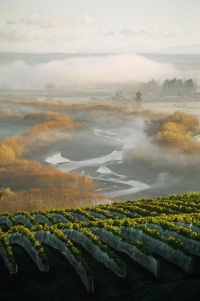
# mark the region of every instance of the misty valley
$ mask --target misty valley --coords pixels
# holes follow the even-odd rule
[[[145,131],[145,119],[140,119],[135,122],[127,124],[115,124],[114,127],[109,125],[101,127],[101,124],[90,126],[91,131],[77,135],[72,140],[61,147],[57,146],[52,153],[45,161],[51,164],[60,171],[65,172],[73,171],[81,175],[86,174],[91,176],[94,180],[98,181],[98,187],[94,192],[103,194],[108,198],[118,198],[119,200],[136,199],[144,197],[158,197],[162,195],[167,195],[171,193],[182,193],[190,190],[198,191],[198,172],[189,155],[178,159],[176,154],[169,154],[158,147],[153,146],[150,139]],[[183,170],[187,165],[187,172],[183,174]],[[193,174],[192,181],[190,174]]]
[[[32,90],[3,87],[0,92],[0,250],[1,257],[0,264],[1,275],[0,288],[1,295],[5,300],[11,296],[16,301],[31,294],[30,300],[35,300],[39,294],[45,300],[64,300],[67,294],[69,300],[120,300],[133,299],[151,301],[168,296],[173,300],[181,300],[190,295],[199,296],[200,254],[199,250],[200,206],[199,202],[200,130],[200,110],[199,93],[193,80],[174,79],[167,79],[161,84],[153,80],[138,84],[102,84],[95,87],[84,86],[59,88],[50,83],[40,90],[36,88]]]
[[[136,1],[62,0],[1,0],[0,53],[0,301],[164,301],[200,301],[200,43],[199,0],[175,0],[171,1],[149,0]]]
[[[143,110],[132,109],[130,105],[124,106],[112,101],[108,104],[70,103],[65,102],[31,101],[1,99],[2,108],[0,120],[1,124],[1,188],[5,197],[1,203],[2,210],[13,210],[34,209],[47,209],[52,207],[75,206],[97,205],[103,203],[109,203],[113,200],[123,201],[128,199],[135,200],[142,198],[154,198],[174,193],[183,193],[189,191],[199,191],[199,152],[200,146],[198,141],[199,127],[199,115],[198,103],[179,104],[178,108],[174,106],[174,102],[160,104],[160,112],[157,102],[143,103]],[[64,188],[63,196],[57,204],[53,199],[51,189],[57,190],[61,196]],[[186,113],[195,108],[196,117]],[[30,203],[23,200],[27,196],[35,201]],[[68,198],[64,200],[68,188]],[[73,193],[76,197],[72,201]],[[19,200],[14,202],[19,196]]]

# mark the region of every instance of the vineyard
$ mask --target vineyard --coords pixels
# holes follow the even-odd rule
[[[44,300],[106,300],[113,298],[113,300],[160,300],[167,296],[173,300],[200,300],[200,193],[189,193],[172,195],[163,198],[151,199],[142,199],[134,202],[130,201],[77,209],[58,209],[46,211],[18,212],[12,215],[6,212],[0,213],[0,291],[2,295],[1,300],[20,300],[24,297],[28,300],[35,300],[39,295]],[[27,299],[27,292],[31,296]]]

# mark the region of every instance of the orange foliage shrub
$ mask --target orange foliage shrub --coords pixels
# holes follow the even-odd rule
[[[6,100],[6,102],[12,104],[17,105],[29,106],[37,108],[41,110],[47,111],[43,113],[34,113],[28,114],[24,117],[24,121],[34,123],[34,119],[38,122],[44,122],[48,121],[49,116],[54,119],[56,115],[55,111],[61,114],[67,114],[82,122],[93,121],[120,122],[129,121],[133,121],[136,117],[149,118],[158,118],[164,114],[156,113],[150,110],[133,111],[129,106],[122,105],[110,104],[87,104],[83,103],[75,104],[70,104],[62,102],[58,102],[30,101],[21,101]],[[4,100],[0,100],[0,102],[5,102]],[[50,112],[49,111],[53,111],[54,113]]]
[[[3,156],[0,158],[0,162],[4,161],[8,163],[14,159],[11,153],[15,152],[15,158],[21,157],[26,159],[31,157],[33,155],[40,155],[51,147],[55,145],[60,141],[71,138],[66,132],[66,130],[84,130],[88,127],[84,124],[76,123],[73,118],[72,118],[67,115],[60,115],[59,113],[51,112],[35,112],[27,114],[23,117],[23,119],[21,115],[21,123],[36,124],[31,127],[21,136],[16,136],[4,140],[3,143],[5,143],[6,147],[4,146],[0,148],[0,154]],[[14,114],[11,114],[6,111],[2,111],[4,116],[6,116],[7,120],[13,122]]]
[[[39,123],[43,123],[51,121],[56,120],[59,118],[59,114],[54,112],[48,111],[46,112],[37,112],[29,113],[24,116],[22,121],[28,123],[35,124]]]
[[[165,117],[158,120],[154,120],[152,121],[154,124],[154,129],[158,130],[157,131],[157,132],[162,130],[163,126],[167,123],[172,123],[181,128],[182,133],[191,134],[193,134],[198,133],[199,129],[199,122],[197,118],[193,116],[191,116],[179,111],[176,111],[174,114],[165,116]]]
[[[183,126],[187,134],[188,133],[197,133],[199,130],[199,122],[197,118],[193,116],[191,116],[179,111],[177,111],[169,117],[169,121],[171,121],[177,124],[179,124]]]
[[[189,154],[191,153],[196,154],[200,153],[200,144],[192,139],[191,135],[199,132],[199,122],[197,118],[178,111],[173,114],[158,120],[154,120],[151,125],[152,131],[150,129],[150,134],[154,136],[153,142],[161,146],[166,147],[176,152]]]
[[[9,120],[12,119],[12,122],[21,121],[22,117],[22,115],[20,113],[16,112],[12,112],[12,113],[6,110],[0,110],[0,120],[3,121]]]
[[[27,148],[27,145],[22,137],[18,136],[12,136],[14,137],[7,138],[2,141],[2,144],[6,145],[8,147],[12,148],[13,152],[14,151],[16,159],[17,158],[21,157],[21,156],[23,152],[24,154]]]
[[[88,176],[80,176],[74,173],[64,173],[54,168],[45,166],[35,162],[31,162],[26,160],[18,160],[5,164],[0,168],[0,188],[9,187],[13,190],[17,191],[16,190],[36,188],[59,188],[76,189],[84,191],[92,191],[95,187],[93,180]]]
[[[60,116],[58,113],[58,118],[57,118],[54,120],[49,121],[42,123],[40,123],[30,128],[27,132],[31,132],[42,131],[42,132],[47,131],[61,129],[66,128],[68,129],[73,127],[75,122],[74,123],[74,119],[67,116]]]
[[[83,192],[70,189],[66,189],[62,188],[62,189],[51,188],[47,189],[40,189],[31,189],[27,191],[20,191],[17,193],[9,193],[4,195],[2,200],[0,200],[0,212],[7,211],[13,213],[20,210],[31,211],[36,209],[41,210],[41,209],[46,210],[58,208],[73,208],[90,206],[94,206],[105,201],[105,197],[101,195],[96,195],[92,193],[88,192]]]
[[[8,164],[12,162],[14,162],[15,158],[15,153],[11,146],[7,145],[3,143],[0,143],[0,164],[3,165]]]
[[[20,157],[25,157],[34,155],[47,149],[59,141],[71,137],[64,131],[57,131],[61,129],[63,130],[82,127],[75,123],[74,119],[67,116],[62,116],[57,113],[50,112],[46,113],[36,113],[27,115],[24,119],[27,120],[32,120],[39,122],[46,121],[32,127],[21,136],[15,136],[6,139],[0,142],[0,188],[8,187],[16,191],[23,189],[27,190],[33,188],[49,189],[53,188],[58,189],[70,189],[84,191],[93,191],[95,185],[92,179],[88,176],[79,176],[74,173],[63,173],[53,168],[25,160],[21,160]]]

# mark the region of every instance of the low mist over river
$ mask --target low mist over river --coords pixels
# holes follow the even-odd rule
[[[95,193],[105,194],[108,198],[117,198],[121,200],[134,199],[145,197],[157,197],[174,193],[193,191],[198,191],[199,187],[198,172],[193,163],[191,157],[177,156],[171,157],[169,154],[161,152],[159,148],[153,146],[145,131],[145,123],[143,119],[126,125],[116,124],[113,127],[107,124],[101,125],[99,124],[91,125],[91,131],[75,135],[72,140],[61,146],[57,146],[54,150],[49,152],[46,157],[47,162],[63,172],[73,171],[81,175],[89,175],[99,183]]]

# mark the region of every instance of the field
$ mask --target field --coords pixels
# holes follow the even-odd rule
[[[172,113],[177,110],[180,110],[185,113],[196,117],[199,119],[200,119],[200,105],[199,101],[189,101],[183,99],[179,102],[177,102],[177,100],[172,101],[160,102],[148,102],[144,104],[145,109],[151,109],[155,111],[160,111],[170,113]]]
[[[129,201],[79,209],[58,209],[46,211],[18,212],[12,215],[8,213],[1,213],[0,219],[1,225],[1,254],[3,254],[0,264],[1,275],[0,282],[1,300],[66,300],[148,300],[161,300],[165,298],[173,300],[199,300],[200,294],[200,193],[190,193],[186,194],[175,194],[167,197],[154,199],[143,199],[133,202]]]

